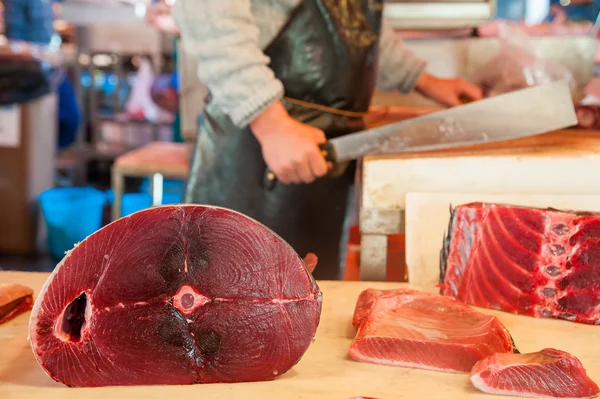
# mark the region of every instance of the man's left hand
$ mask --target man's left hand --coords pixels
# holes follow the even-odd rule
[[[476,101],[482,99],[482,90],[477,86],[463,79],[458,78],[454,79],[447,79],[439,78],[427,73],[423,73],[416,83],[416,90],[425,96],[432,99],[445,106],[457,106],[462,104],[461,98],[465,97],[472,101]]]

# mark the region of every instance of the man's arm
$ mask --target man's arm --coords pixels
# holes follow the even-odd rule
[[[214,101],[224,113],[228,114],[237,126],[245,127],[266,109],[283,97],[283,86],[268,66],[269,59],[259,46],[259,32],[251,12],[251,0],[179,0],[173,5],[172,13],[182,35],[182,43],[187,53],[197,60],[199,78],[209,89]]]
[[[396,35],[391,27],[384,21],[380,38],[379,51],[379,63],[377,79],[377,86],[380,90],[389,91],[399,90],[404,93],[408,93],[414,89],[419,78],[425,70],[426,62],[420,59],[409,49],[404,44],[400,38]]]
[[[463,79],[458,78],[452,79],[442,79],[425,72],[426,63],[418,58],[405,46],[400,38],[384,22],[380,42],[379,65],[377,81],[377,87],[382,90],[389,91],[399,90],[404,93],[408,93],[414,89],[423,95],[443,105],[450,106],[456,106],[461,104],[461,97],[466,97],[472,100],[478,100],[482,98],[481,89]]]
[[[177,0],[172,9],[173,16],[180,29],[185,50],[199,62],[198,72],[200,80],[209,88],[213,98],[223,112],[227,113],[235,124],[241,127],[249,126],[261,146],[263,157],[267,165],[282,183],[309,183],[327,173],[327,165],[317,145],[325,141],[325,132],[292,119],[279,100],[283,97],[284,90],[281,82],[275,78],[273,71],[268,67],[269,59],[259,47],[259,32],[251,12],[250,0]]]

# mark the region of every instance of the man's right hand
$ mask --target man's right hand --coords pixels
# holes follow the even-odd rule
[[[324,176],[328,170],[328,166],[321,153],[318,145],[327,141],[323,131],[308,125],[301,123],[290,117],[283,105],[277,101],[250,123],[250,128],[261,145],[263,157],[268,167],[276,176],[278,180],[285,184],[293,183],[297,184],[304,183],[311,183],[317,178]]]

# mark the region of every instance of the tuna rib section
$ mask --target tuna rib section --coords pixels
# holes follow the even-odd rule
[[[600,324],[600,214],[560,211],[552,209],[538,209],[496,204],[472,203],[452,209],[450,224],[441,255],[441,281],[443,294],[454,297],[468,304],[536,317],[563,319],[588,324]]]
[[[321,295],[319,288],[301,259],[286,242],[261,224],[241,214],[221,208],[189,205],[152,208],[116,221],[90,236],[69,253],[50,276],[35,302],[30,321],[30,340],[36,359],[52,378],[69,386],[141,385],[263,381],[273,379],[287,371],[299,361],[312,341],[320,319]]]
[[[582,363],[575,357],[565,352],[554,349],[545,349],[537,353],[521,354],[496,354],[477,363],[472,370],[470,380],[475,387],[484,392],[495,394],[545,398],[588,398],[595,397],[600,391],[598,387],[587,375]]]
[[[369,289],[362,293],[357,302],[353,323],[358,329],[357,334],[349,349],[350,354],[354,360],[396,366],[402,366],[454,372],[469,372],[476,362],[495,353],[506,353],[515,350],[510,334],[497,318],[485,315],[451,298],[408,289],[401,289],[384,291]]]

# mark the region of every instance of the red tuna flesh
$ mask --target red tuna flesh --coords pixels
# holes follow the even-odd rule
[[[36,300],[30,320],[30,343],[39,363],[52,378],[69,386],[83,387],[117,385],[180,384],[260,381],[271,380],[286,372],[298,362],[312,341],[320,319],[321,295],[319,288],[302,261],[290,246],[269,229],[244,215],[221,208],[202,206],[164,206],[139,212],[119,220],[98,231],[76,246],[55,269]],[[317,261],[312,257],[311,266]]]
[[[539,209],[496,204],[472,203],[452,209],[450,224],[441,257],[441,280],[443,293],[471,305],[535,317],[558,318],[588,324],[600,324],[600,215],[586,212],[570,212],[551,209]]]
[[[353,324],[358,327],[357,334],[349,349],[350,355],[354,360],[395,366],[401,366],[444,371],[468,373],[476,362],[495,353],[507,353],[515,350],[510,334],[496,317],[485,315],[451,298],[408,289],[400,289],[383,291],[370,289],[361,294],[357,303]]]
[[[0,284],[0,324],[6,323],[21,314],[32,309],[33,303],[33,290],[30,288],[22,285],[14,284]]]
[[[471,373],[470,380],[476,388],[486,393],[517,396],[548,398],[590,398],[596,396],[600,391],[598,387],[587,375],[582,363],[575,357],[565,352],[554,349],[545,349],[539,352],[527,354],[496,354],[477,363]]]

